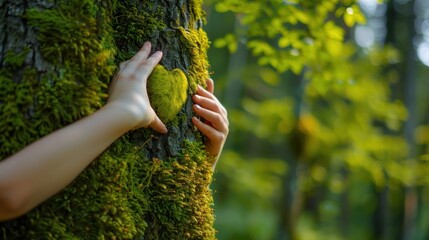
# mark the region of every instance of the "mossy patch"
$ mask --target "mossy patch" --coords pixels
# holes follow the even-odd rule
[[[113,33],[118,51],[116,57],[116,61],[118,64],[121,62],[131,58],[141,47],[145,42],[152,38],[156,38],[160,31],[166,28],[166,27],[162,20],[163,19],[163,15],[162,11],[153,11],[149,13],[141,10],[157,7],[150,1],[134,1],[118,1],[115,10],[115,16],[113,19]]]
[[[206,86],[206,81],[209,77],[208,71],[209,65],[207,58],[207,50],[209,46],[209,41],[207,36],[203,29],[190,29],[178,28],[181,34],[181,44],[189,53],[189,57],[191,64],[188,70],[189,72],[189,79],[190,93],[193,94],[197,91],[197,85]]]
[[[20,51],[8,51],[0,72],[0,159],[4,159],[28,144],[49,133],[94,112],[101,107],[106,97],[107,86],[114,72],[116,64],[131,57],[145,41],[157,38],[166,27],[163,21],[165,7],[145,1],[87,0],[71,0],[67,1],[52,1],[55,7],[43,9],[27,9],[25,18],[26,22],[37,34],[37,44],[22,47]],[[131,133],[116,142],[96,160],[69,186],[21,218],[0,223],[0,239],[215,239],[212,197],[208,187],[212,174],[211,165],[201,142],[177,140],[178,153],[164,159],[148,158],[145,146],[132,144],[130,140]],[[196,90],[196,84],[204,85],[208,66],[206,55],[208,41],[203,30],[195,30],[196,24],[178,29],[172,37],[178,38],[183,54],[179,59],[186,58],[186,67],[170,71],[161,66],[155,68],[153,76],[157,93],[164,92],[159,96],[151,96],[151,100],[161,118],[165,120],[189,121],[186,111],[180,111],[190,89]],[[45,68],[41,72],[28,62],[34,52],[38,52],[44,59]],[[200,0],[187,2],[194,13],[192,22],[201,17]],[[149,9],[156,9],[150,13],[144,13]],[[191,81],[193,87],[188,86]]]
[[[152,72],[148,79],[147,85],[147,89],[151,104],[160,119],[165,123],[167,123],[174,119],[181,109],[187,98],[187,94],[188,84],[187,78],[183,71],[179,69],[173,69],[172,71],[168,71],[165,67],[161,65],[157,65]]]
[[[213,201],[211,193],[208,187],[212,180],[212,171],[210,161],[207,161],[207,155],[204,146],[199,142],[185,140],[182,144],[183,149],[178,157],[160,160],[155,158],[144,163],[151,167],[147,169],[153,169],[151,176],[151,184],[144,189],[144,194],[149,198],[150,210],[146,212],[145,218],[150,224],[146,230],[144,239],[169,239],[173,240],[192,239],[201,239],[210,240],[215,239],[215,230],[213,227],[214,219],[212,205]]]

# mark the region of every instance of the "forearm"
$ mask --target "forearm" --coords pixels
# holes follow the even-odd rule
[[[59,191],[69,184],[103,151],[118,138],[130,129],[129,119],[126,111],[114,106],[107,105],[95,113],[79,121],[53,133],[35,142],[9,158],[0,163],[0,220],[10,218],[28,211]],[[13,211],[8,213],[5,209],[16,209],[18,212]]]
[[[81,120],[51,134],[30,145],[14,155],[0,162],[0,220],[10,219],[23,214],[58,192],[69,184],[103,151],[113,142],[127,131],[139,127],[149,127],[164,134],[168,130],[155,113],[151,106],[146,89],[147,78],[162,57],[162,53],[158,51],[150,56],[151,44],[147,41],[140,51],[129,60],[122,63],[110,86],[108,104],[97,112]]]

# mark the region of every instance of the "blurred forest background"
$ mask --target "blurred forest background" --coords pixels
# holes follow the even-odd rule
[[[216,94],[229,110],[230,135],[217,169],[213,186],[215,199],[216,225],[219,240],[307,239],[429,239],[429,8],[429,1],[425,0],[257,0],[210,0],[204,2],[207,15],[206,29],[212,42],[209,57],[216,85]]]

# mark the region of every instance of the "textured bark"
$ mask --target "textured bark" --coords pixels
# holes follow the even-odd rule
[[[23,16],[27,9],[34,8],[47,9],[53,7],[53,4],[49,1],[34,1],[18,0],[14,1],[2,0],[0,3],[0,69],[5,65],[4,60],[7,52],[9,51],[18,53],[23,51],[24,47],[29,47],[30,51],[25,60],[25,64],[21,66],[21,70],[27,66],[29,66],[36,69],[38,74],[39,79],[49,70],[54,70],[50,68],[51,64],[44,60],[40,53],[40,48],[36,39],[36,35],[33,28],[27,25],[27,23]],[[14,77],[17,83],[22,77],[22,71],[16,71]]]
[[[39,84],[41,79],[48,73],[58,74],[50,63],[43,58],[40,52],[40,47],[38,43],[34,29],[28,25],[26,19],[23,17],[27,9],[33,8],[47,9],[54,5],[48,1],[35,1],[29,2],[24,0],[10,1],[4,0],[0,2],[0,71],[5,70],[9,67],[12,68],[13,75],[11,76],[14,82],[18,84],[23,80],[24,69],[29,68],[36,70],[34,72],[36,81],[35,85]],[[34,134],[32,139],[27,139],[19,142],[19,144],[14,146],[8,146],[8,140],[14,132],[7,133],[3,131],[0,136],[0,159],[3,159],[12,154],[44,134]],[[28,51],[24,61],[20,66],[14,66],[10,67],[6,61],[6,56],[11,53],[22,53],[24,50]],[[34,103],[29,103],[25,108],[25,117],[31,121],[34,114]],[[5,118],[10,117],[5,113],[0,111],[0,121],[3,125]],[[0,82],[0,95],[4,94],[4,82]],[[0,104],[4,103],[3,98],[0,98]],[[52,127],[58,128],[58,125]]]
[[[153,45],[153,51],[160,50],[163,52],[163,58],[160,63],[168,69],[172,69],[179,68],[187,73],[191,63],[189,53],[184,52],[181,42],[181,35],[178,29],[174,28],[180,26],[186,29],[192,26],[202,27],[201,20],[191,24],[190,16],[192,14],[190,7],[190,1],[166,1],[155,1],[154,7],[145,11],[151,14],[159,14],[164,16],[163,22],[166,26],[164,29],[156,33],[150,40]],[[154,157],[161,159],[177,156],[181,149],[181,143],[186,139],[196,140],[197,133],[190,120],[193,115],[192,106],[192,100],[189,96],[181,113],[187,117],[180,119],[178,125],[168,125],[169,134],[163,135],[156,135],[156,137],[151,137],[147,130],[139,130],[135,131],[131,134],[134,144],[139,145],[144,145],[147,156],[150,159]],[[166,11],[162,13],[156,12],[152,12],[161,9]],[[171,25],[172,23],[177,24],[177,26]]]
[[[111,1],[86,0],[54,1],[45,0],[31,1],[15,1],[0,0],[0,131],[0,159],[4,159],[31,142],[96,110],[102,103],[106,87],[114,72],[112,67],[132,56],[146,40],[152,42],[153,51],[162,50],[164,54],[161,64],[170,70],[179,68],[186,74],[190,83],[188,98],[181,111],[171,123],[167,124],[169,133],[163,136],[149,129],[134,130],[118,141],[85,170],[70,186],[26,215],[15,220],[0,223],[0,238],[17,239],[43,239],[47,238],[64,239],[214,239],[212,197],[207,186],[211,180],[211,168],[210,161],[201,146],[203,138],[189,120],[193,117],[191,95],[197,83],[203,86],[208,75],[206,54],[207,42],[205,34],[198,31],[203,23],[200,2],[195,0]],[[61,24],[52,20],[64,21],[64,31],[57,29]],[[71,47],[68,38],[62,38],[64,33],[70,35]],[[85,12],[92,16],[79,16]]]

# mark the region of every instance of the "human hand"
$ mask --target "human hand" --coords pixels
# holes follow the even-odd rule
[[[207,91],[199,85],[197,92],[192,98],[195,104],[194,103],[193,109],[203,120],[196,117],[192,117],[192,122],[203,135],[207,137],[207,141],[205,142],[206,150],[210,155],[214,157],[213,167],[214,167],[221,152],[229,131],[229,122],[227,116],[227,111],[213,94],[214,90],[214,84],[212,79],[207,79]]]
[[[151,44],[146,42],[136,55],[129,60],[121,63],[119,71],[115,76],[110,86],[108,102],[106,106],[115,106],[125,110],[129,116],[129,127],[132,129],[143,127],[150,127],[159,132],[166,133],[167,129],[158,117],[151,106],[147,92],[147,79],[150,74],[162,57],[162,52],[158,51],[150,56]]]

